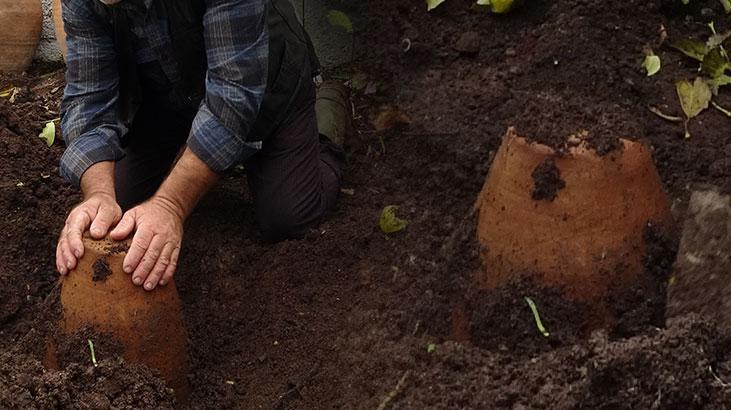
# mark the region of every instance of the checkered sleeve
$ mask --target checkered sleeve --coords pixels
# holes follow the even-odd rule
[[[63,18],[68,48],[67,59],[66,86],[61,106],[61,124],[62,134],[67,146],[60,162],[60,174],[78,188],[83,173],[93,164],[104,161],[114,161],[122,158],[124,153],[120,145],[120,136],[126,133],[126,127],[118,120],[117,109],[119,76],[112,38],[107,27],[92,12],[90,0],[63,0]]]
[[[268,32],[266,22],[266,0],[206,0],[207,9],[204,18],[204,32],[208,62],[206,81],[206,95],[194,121],[187,144],[193,152],[214,171],[220,172],[230,168],[260,148],[261,143],[252,143],[245,140],[256,119],[266,90],[269,44]]]

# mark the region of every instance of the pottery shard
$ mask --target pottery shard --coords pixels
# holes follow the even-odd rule
[[[669,286],[668,305],[668,318],[692,312],[714,319],[722,329],[731,329],[731,251],[731,195],[723,194],[719,188],[709,186],[694,191],[691,196],[684,224],[678,253],[674,268],[674,276]]]
[[[480,50],[480,37],[478,33],[473,31],[470,31],[463,33],[455,44],[454,48],[461,53],[466,54],[472,55],[477,54]]]

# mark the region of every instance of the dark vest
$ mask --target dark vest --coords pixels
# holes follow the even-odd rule
[[[120,76],[120,93],[119,114],[121,120],[130,126],[143,103],[159,103],[161,98],[176,110],[193,115],[205,95],[205,80],[207,65],[203,33],[203,19],[206,9],[204,0],[152,0],[159,17],[167,17],[174,59],[177,63],[180,80],[167,86],[163,91],[147,84],[150,80],[136,63],[126,11],[119,5],[107,6],[97,0],[93,0],[96,16],[108,23],[113,34]],[[268,0],[267,19],[269,34],[269,55],[267,88],[259,113],[246,141],[262,141],[271,135],[283,121],[303,84],[319,73],[319,64],[309,37],[297,18],[291,0]],[[153,89],[158,95],[151,94],[148,89]]]

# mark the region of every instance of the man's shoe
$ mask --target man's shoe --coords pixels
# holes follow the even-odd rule
[[[315,104],[315,108],[319,133],[327,137],[334,143],[342,147],[347,136],[351,135],[353,130],[352,119],[352,108],[350,100],[350,91],[348,87],[336,81],[329,80],[322,83],[318,89]]]

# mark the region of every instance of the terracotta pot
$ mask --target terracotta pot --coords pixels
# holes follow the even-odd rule
[[[40,40],[42,25],[42,10],[40,0],[0,0],[0,72],[22,72],[30,65]]]
[[[141,287],[134,286],[129,275],[123,272],[122,265],[128,245],[107,240],[99,241],[84,238],[85,254],[76,269],[62,279],[61,300],[63,314],[60,325],[61,331],[67,334],[80,330],[83,326],[90,326],[101,332],[109,333],[123,345],[125,359],[129,362],[143,364],[158,371],[174,390],[179,402],[186,403],[190,390],[187,378],[187,333],[184,327],[179,299],[174,282],[148,293]]]
[[[54,28],[57,44],[62,55],[65,61],[67,52],[66,38],[62,16],[62,5],[61,0],[53,0],[52,14],[54,26]]]
[[[476,205],[478,209],[478,238],[482,246],[481,254],[485,269],[475,275],[481,287],[489,289],[508,283],[518,275],[529,275],[542,284],[563,289],[567,297],[596,307],[596,313],[605,324],[612,321],[605,304],[608,291],[625,289],[645,280],[660,280],[645,272],[643,262],[646,252],[643,236],[649,223],[669,227],[672,221],[669,204],[648,148],[640,143],[622,140],[623,148],[601,157],[582,143],[561,156],[545,145],[529,143],[510,128],[495,158]],[[553,199],[534,200],[534,170],[551,157],[564,183]]]

